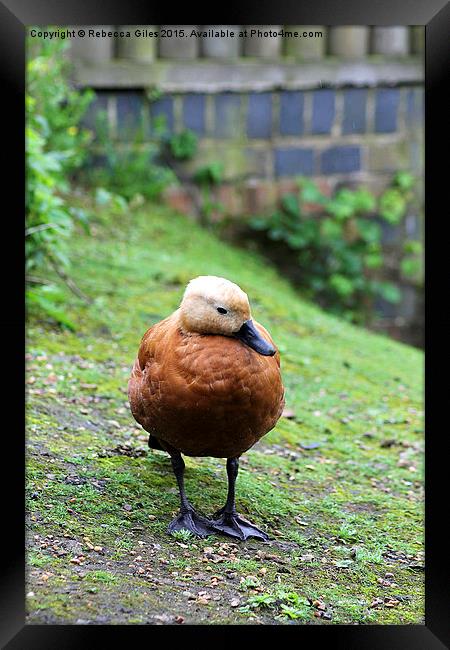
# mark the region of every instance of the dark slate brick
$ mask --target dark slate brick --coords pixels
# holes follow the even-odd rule
[[[173,98],[170,96],[165,96],[155,101],[151,102],[150,107],[150,122],[152,122],[156,117],[163,116],[165,117],[166,128],[169,134],[173,133],[174,129],[174,117]],[[152,127],[150,123],[150,133],[152,133]]]
[[[143,93],[139,92],[127,92],[119,92],[116,97],[117,117],[117,125],[118,135],[120,139],[127,139],[134,136],[142,126],[142,121]]]
[[[247,121],[247,134],[249,138],[269,138],[272,134],[272,93],[250,93],[248,98]]]
[[[383,244],[400,244],[402,237],[402,227],[398,225],[390,224],[384,220],[380,219],[377,220],[381,230],[381,240]]]
[[[297,91],[285,91],[280,94],[280,122],[279,131],[281,135],[302,135],[304,131],[303,113],[304,109],[304,93]]]
[[[367,93],[367,89],[349,89],[344,92],[344,114],[342,128],[343,134],[360,133],[364,133],[366,130],[366,113]]]
[[[335,91],[326,89],[313,91],[313,106],[311,130],[312,134],[326,134],[330,133],[334,121],[335,113]]]
[[[190,129],[200,136],[204,134],[205,128],[205,115],[206,99],[204,94],[189,94],[183,97],[183,123],[186,128]]]
[[[312,175],[314,171],[314,153],[312,149],[298,148],[294,148],[283,148],[275,149],[274,153],[275,175],[279,177],[280,176]]]
[[[111,93],[100,92],[96,91],[94,99],[89,105],[82,119],[82,123],[86,128],[95,130],[97,127],[97,120],[100,113],[106,113],[107,109],[108,99]]]
[[[376,94],[375,113],[375,131],[381,133],[395,132],[397,128],[397,117],[400,94],[399,89],[393,88],[388,89],[379,89]]]
[[[321,170],[323,174],[346,173],[357,171],[360,169],[361,163],[360,148],[357,146],[335,146],[323,151],[321,155]]]
[[[406,97],[406,118],[408,126],[414,126],[418,124],[424,124],[423,92],[419,89],[408,89]]]
[[[384,318],[394,318],[397,314],[397,306],[393,303],[389,302],[381,297],[377,296],[374,301],[374,312]]]
[[[219,138],[226,137],[232,137],[240,134],[239,126],[240,122],[241,96],[236,93],[227,92],[219,94],[215,96],[214,115],[214,135]]]

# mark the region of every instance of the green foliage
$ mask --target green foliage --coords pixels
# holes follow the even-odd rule
[[[211,226],[211,217],[214,212],[223,212],[224,208],[222,203],[214,199],[213,188],[222,182],[224,169],[223,164],[219,161],[214,161],[197,169],[193,177],[194,182],[199,185],[201,193],[201,199],[200,216],[202,225],[207,226]]]
[[[146,141],[142,126],[135,129],[132,138],[131,144],[123,145],[118,144],[111,136],[109,123],[105,111],[99,111],[96,118],[96,133],[99,149],[102,154],[103,159],[100,165],[96,165],[95,161],[91,161],[91,166],[88,171],[89,176],[85,179],[90,183],[102,187],[111,192],[130,200],[139,195],[147,199],[157,199],[168,185],[177,181],[173,171],[161,161],[161,153],[167,142],[167,130],[164,116],[160,116],[153,121],[153,142]]]
[[[192,130],[186,129],[179,133],[172,135],[169,141],[169,149],[174,158],[178,160],[189,160],[196,154],[198,146],[198,139],[195,133]]]
[[[71,206],[68,201],[71,175],[79,168],[85,157],[86,147],[90,140],[90,135],[86,130],[79,127],[79,123],[93,96],[91,91],[80,92],[72,88],[68,80],[69,63],[63,54],[68,43],[56,39],[51,41],[35,39],[29,44],[32,57],[27,64],[26,119],[26,243],[27,298],[29,303],[39,308],[56,321],[70,328],[72,323],[64,316],[63,307],[57,307],[58,289],[41,278],[32,274],[46,268],[49,262],[62,269],[69,266],[67,252],[68,239],[77,221],[87,228],[87,215],[82,209]]]
[[[132,616],[146,625],[156,615],[184,615],[186,624],[245,624],[253,617],[265,624],[313,623],[320,624],[421,624],[423,615],[423,572],[410,566],[423,548],[423,419],[422,352],[347,324],[308,304],[260,255],[231,246],[165,206],[151,204],[127,208],[126,218],[112,211],[109,203],[100,201],[92,209],[92,235],[75,230],[70,249],[73,277],[94,301],[85,308],[64,285],[66,310],[78,331],[55,329],[32,317],[28,325],[27,483],[30,536],[31,564],[54,576],[42,581],[42,571],[28,571],[29,623],[71,624],[81,618],[99,622],[107,615],[109,624],[132,624]],[[237,509],[274,539],[270,546],[253,541],[231,543],[219,563],[213,563],[226,537],[190,540],[186,550],[165,532],[180,503],[168,456],[159,451],[126,455],[126,451],[147,449],[147,435],[136,428],[124,401],[132,351],[137,349],[142,332],[178,307],[185,284],[196,275],[220,275],[239,283],[250,297],[255,318],[268,329],[281,350],[281,366],[287,402],[296,419],[285,418],[247,454],[238,478]],[[186,483],[189,499],[200,512],[212,513],[225,502],[227,488],[225,462],[214,458],[187,458]],[[369,607],[375,596],[397,594],[408,596],[396,607]],[[188,594],[203,589],[222,598],[207,605],[191,605]],[[320,599],[332,615],[331,621],[321,617],[309,600]],[[384,587],[376,581],[389,570],[400,587]],[[240,577],[256,576],[261,586],[240,590]],[[79,541],[85,558],[82,566],[69,562]],[[229,604],[234,599],[253,604],[246,613]],[[416,472],[398,464],[405,451]],[[59,557],[52,547],[59,542],[70,554]],[[213,575],[224,576],[215,589],[208,586]],[[100,580],[97,571],[107,571],[116,581]],[[136,570],[141,566],[158,580],[152,589],[152,578]],[[84,539],[103,548],[100,554],[88,547]],[[204,548],[214,547],[212,560]],[[292,451],[303,449],[294,461]]]
[[[256,610],[272,610],[276,618],[283,620],[288,619],[295,620],[299,619],[308,620],[312,617],[312,609],[310,604],[307,599],[292,591],[287,591],[284,589],[278,589],[273,593],[264,593],[249,597],[244,605],[240,609],[240,613],[249,613]]]
[[[399,290],[393,283],[379,279],[374,273],[383,266],[383,255],[381,243],[381,223],[398,224],[405,215],[413,184],[413,178],[408,172],[399,172],[394,178],[391,185],[377,200],[373,194],[364,188],[353,189],[341,188],[331,197],[326,196],[313,181],[299,178],[299,192],[286,194],[281,199],[279,208],[268,217],[254,217],[249,224],[254,229],[264,232],[270,240],[281,242],[294,252],[301,272],[301,285],[309,297],[318,301],[321,305],[350,320],[360,322],[367,319],[369,301],[378,295],[390,302],[398,302],[401,297]],[[402,269],[404,273],[417,273],[417,254],[421,251],[415,248],[413,253],[403,261]]]
[[[203,186],[212,186],[220,184],[222,180],[223,176],[223,164],[219,161],[215,161],[211,163],[203,166],[196,170],[194,176],[194,180],[198,185]]]
[[[191,541],[194,537],[193,533],[189,530],[185,529],[181,529],[171,533],[174,538],[178,541],[182,542],[186,542]]]
[[[29,287],[26,291],[26,300],[29,308],[38,307],[59,324],[65,328],[71,330],[75,330],[75,326],[72,320],[65,314],[61,300],[63,296],[60,289],[56,285],[50,284],[44,284],[39,287]]]

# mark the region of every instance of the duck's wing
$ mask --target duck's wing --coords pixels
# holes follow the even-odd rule
[[[172,334],[171,316],[148,329],[142,338],[136,359],[133,366],[128,384],[128,396],[131,410],[135,419],[148,431],[148,419],[151,412],[150,403],[160,391],[160,385],[163,380],[162,372],[164,352],[167,348],[167,339]]]

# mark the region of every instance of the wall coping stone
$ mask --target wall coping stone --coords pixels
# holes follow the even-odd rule
[[[92,64],[80,61],[75,61],[74,80],[80,86],[89,86],[95,88],[121,89],[130,88],[157,88],[166,93],[187,92],[200,92],[215,93],[227,91],[264,91],[278,89],[309,89],[321,87],[371,87],[379,85],[417,84],[424,82],[424,65],[421,57],[412,57],[398,61],[372,56],[372,60],[350,61],[332,60],[308,63],[288,62],[248,61],[240,59],[232,62],[204,60],[194,61],[159,61],[149,64],[118,60]]]

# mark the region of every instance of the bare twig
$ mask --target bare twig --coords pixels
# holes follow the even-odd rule
[[[30,275],[26,275],[26,282],[28,282],[38,284],[47,284],[48,280],[36,276]]]
[[[37,232],[42,231],[48,229],[61,229],[61,228],[58,224],[50,223],[45,223],[47,224],[42,224],[32,227],[29,228],[25,230],[25,236],[28,236]]]
[[[63,280],[68,287],[73,293],[87,304],[92,304],[93,300],[85,294],[57,263],[52,257],[51,255],[48,255],[54,269],[59,277]]]

